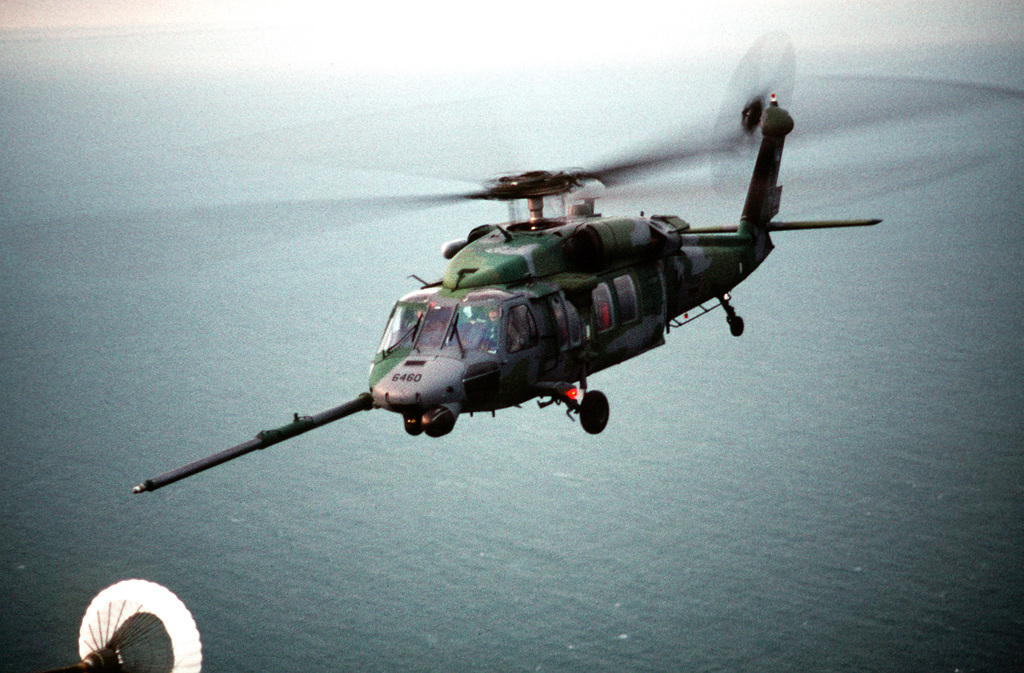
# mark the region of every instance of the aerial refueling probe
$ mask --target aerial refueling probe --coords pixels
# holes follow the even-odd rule
[[[357,412],[371,409],[373,404],[372,396],[368,393],[363,393],[353,400],[311,416],[300,416],[296,414],[292,422],[278,428],[259,432],[256,437],[226,450],[146,480],[133,488],[133,493],[140,493],[155,490],[253,451],[263,449]]]

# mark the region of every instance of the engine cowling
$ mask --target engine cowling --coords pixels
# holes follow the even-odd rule
[[[571,264],[578,270],[592,273],[606,268],[619,261],[630,259],[659,257],[677,251],[681,244],[679,233],[672,227],[648,219],[616,218],[581,224],[564,244],[564,251]]]

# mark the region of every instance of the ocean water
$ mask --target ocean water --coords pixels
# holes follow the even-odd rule
[[[571,166],[613,155],[694,116],[710,115],[732,64],[552,72],[514,78],[364,80],[259,76],[185,79],[113,73],[7,74],[0,84],[0,115],[5,129],[0,204],[1,547],[0,671],[29,671],[74,663],[79,622],[92,596],[119,579],[139,576],[168,586],[191,608],[202,636],[207,671],[451,671],[1020,670],[1024,619],[1024,254],[1020,102],[954,101],[948,113],[801,140],[799,105],[783,165],[783,217],[882,217],[877,228],[776,234],[776,252],[733,296],[747,333],[735,340],[717,313],[671,333],[666,346],[592,378],[611,401],[612,419],[603,435],[589,436],[556,409],[524,408],[460,419],[454,432],[440,441],[406,436],[397,416],[364,413],[147,495],[130,494],[142,480],[358,394],[392,301],[443,269],[438,246],[506,213],[493,203],[418,211],[378,212],[334,199],[461,188],[500,170]],[[657,189],[598,202],[604,210],[675,212],[700,225],[735,220],[748,167],[712,171],[717,188],[699,191],[690,173],[659,181]],[[1020,87],[1019,52],[980,51],[956,59],[923,52],[897,66],[890,53],[857,64],[864,72],[900,72]],[[819,53],[808,68],[823,73],[848,64]]]

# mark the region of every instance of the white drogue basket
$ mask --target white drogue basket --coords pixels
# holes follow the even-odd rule
[[[85,661],[91,654],[104,652],[116,654],[120,670],[126,673],[199,673],[202,659],[200,637],[191,613],[171,591],[155,583],[139,579],[129,579],[110,586],[98,594],[89,605],[81,625],[79,641],[79,654]]]

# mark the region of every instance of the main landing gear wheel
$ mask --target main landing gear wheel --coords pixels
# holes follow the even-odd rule
[[[606,396],[599,391],[593,390],[585,393],[579,409],[580,422],[584,430],[591,434],[597,434],[603,431],[609,419],[609,405]]]

